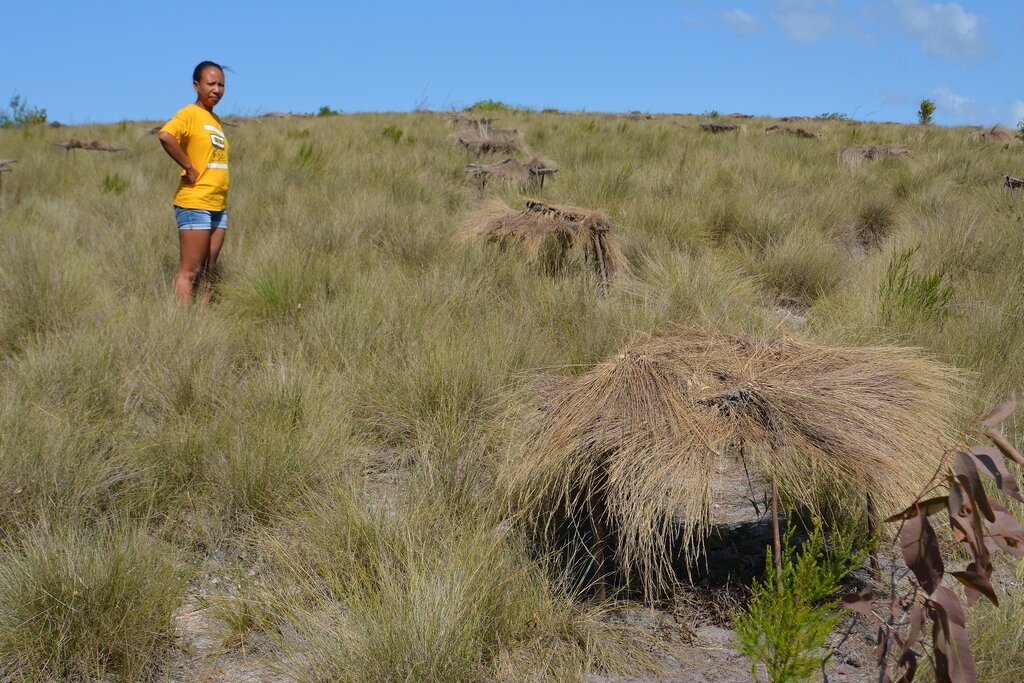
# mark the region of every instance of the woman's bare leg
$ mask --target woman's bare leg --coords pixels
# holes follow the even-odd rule
[[[206,264],[200,276],[201,280],[199,296],[201,307],[205,308],[209,301],[211,295],[213,280],[216,276],[216,269],[218,257],[224,241],[226,233],[226,229],[220,228],[210,230],[210,239]]]
[[[176,299],[181,303],[186,304],[190,302],[197,282],[209,259],[211,244],[211,230],[179,230],[180,259],[179,266],[174,282],[174,291]],[[216,232],[225,232],[221,230]]]

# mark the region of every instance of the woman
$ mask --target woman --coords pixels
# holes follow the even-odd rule
[[[210,61],[203,61],[194,68],[193,85],[197,95],[196,101],[179,110],[160,130],[159,139],[165,151],[182,169],[180,185],[173,202],[178,228],[180,251],[179,267],[174,280],[174,293],[179,302],[189,303],[199,280],[208,278],[215,268],[227,227],[227,199],[229,187],[228,145],[221,121],[212,111],[224,94],[224,74],[222,66]],[[206,285],[202,298],[204,302],[209,295],[209,289]]]

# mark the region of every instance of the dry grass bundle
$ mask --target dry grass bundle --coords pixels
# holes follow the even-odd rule
[[[518,153],[531,154],[522,136],[517,129],[507,129],[493,128],[488,123],[482,123],[468,127],[455,134],[457,141],[471,152],[478,155],[492,153],[514,154]]]
[[[523,164],[513,157],[509,157],[500,162],[491,164],[474,163],[465,165],[468,177],[479,180],[481,189],[485,187],[488,180],[493,177],[516,189],[523,189],[532,182],[538,182],[542,189],[546,176],[553,175],[558,169],[551,163],[539,158],[534,158],[528,164]]]
[[[1002,144],[1020,144],[1021,140],[1016,137],[1013,131],[1003,126],[997,124],[991,128],[973,132],[967,138],[969,142],[996,142]]]
[[[602,293],[606,295],[610,279],[628,270],[625,258],[616,241],[608,234],[611,228],[610,219],[603,213],[570,206],[549,204],[534,200],[527,200],[525,210],[517,212],[500,199],[494,199],[479,210],[469,215],[463,224],[462,233],[465,237],[486,237],[491,240],[503,242],[509,240],[521,242],[530,260],[537,259],[545,245],[555,240],[561,253],[572,251],[582,254],[585,260],[593,260],[601,283]]]
[[[756,475],[775,482],[786,498],[822,512],[824,504],[865,499],[851,492],[870,492],[882,511],[895,510],[912,499],[937,466],[939,442],[954,438],[953,414],[963,382],[955,370],[905,348],[828,348],[789,338],[754,340],[696,331],[686,331],[633,346],[579,377],[551,380],[521,419],[515,445],[499,476],[506,492],[523,516],[547,534],[566,518],[578,528],[590,524],[599,540],[605,526],[627,583],[635,573],[649,596],[663,589],[671,579],[669,549],[677,540],[685,559],[699,558],[711,521],[716,466],[724,458],[742,457]]]
[[[800,127],[793,127],[777,125],[771,125],[765,129],[765,135],[773,135],[784,134],[802,138],[813,139],[821,139],[825,137],[824,134],[813,132]]]
[[[908,157],[910,152],[905,146],[893,144],[882,145],[870,144],[849,146],[839,151],[837,156],[840,164],[849,167],[857,166],[864,160],[871,160],[889,157],[901,159]]]
[[[736,131],[740,129],[740,126],[736,124],[726,124],[720,123],[709,122],[700,124],[700,128],[705,131],[715,134]]]
[[[56,146],[61,147],[68,151],[75,149],[83,149],[93,151],[116,152],[123,151],[128,148],[121,146],[115,146],[98,140],[94,140],[89,142],[83,142],[77,139],[73,138],[65,143],[52,143]]]

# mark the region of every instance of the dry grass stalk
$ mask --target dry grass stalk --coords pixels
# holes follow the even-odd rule
[[[864,160],[871,160],[889,157],[901,159],[908,157],[911,153],[905,146],[893,144],[882,145],[870,144],[849,146],[839,151],[837,156],[840,164],[849,167],[857,166]]]
[[[997,124],[991,128],[973,132],[967,138],[969,142],[996,142],[1002,144],[1020,144],[1021,140],[1016,137],[1013,131],[1003,126]]]
[[[68,151],[75,149],[83,149],[93,151],[116,152],[123,151],[128,148],[121,146],[116,146],[96,140],[88,142],[83,142],[75,138],[63,143],[53,143],[54,146],[61,147]]]
[[[603,213],[570,206],[549,204],[534,200],[527,200],[525,210],[517,212],[500,199],[494,199],[482,208],[468,216],[461,231],[464,237],[485,237],[493,241],[516,241],[521,243],[529,259],[534,260],[539,256],[546,243],[553,239],[558,241],[562,251],[573,251],[583,255],[585,260],[593,260],[602,284],[602,293],[606,293],[611,278],[627,271],[625,258],[615,240],[608,234],[611,228],[610,219]]]
[[[896,510],[912,499],[937,468],[939,444],[954,439],[953,415],[963,382],[957,371],[906,348],[829,348],[785,337],[771,340],[746,339],[693,330],[634,345],[580,377],[551,379],[538,396],[526,399],[514,448],[500,473],[501,484],[522,515],[547,533],[556,527],[563,513],[577,525],[596,513],[603,516],[627,582],[636,576],[649,596],[663,590],[671,580],[669,547],[677,540],[686,559],[699,558],[711,521],[716,464],[741,453],[755,474],[778,485],[786,498],[814,509],[845,502],[857,510],[870,490],[879,511]]]
[[[802,138],[813,139],[821,139],[825,137],[824,134],[810,131],[800,127],[793,127],[777,125],[770,125],[765,130],[765,135],[773,135],[784,134]]]
[[[543,188],[545,177],[556,173],[558,169],[551,163],[539,158],[535,158],[525,165],[512,156],[500,162],[489,164],[474,163],[465,165],[468,177],[479,180],[481,189],[485,187],[488,180],[493,177],[516,189],[523,189],[532,182],[539,182],[540,187]]]
[[[710,122],[700,124],[700,128],[705,131],[716,134],[735,131],[739,130],[740,126],[733,124],[726,124]]]

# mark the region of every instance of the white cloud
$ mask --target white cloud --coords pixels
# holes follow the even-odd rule
[[[840,24],[838,17],[832,12],[819,9],[823,4],[826,8],[831,7],[834,3],[828,0],[780,0],[780,10],[773,15],[789,40],[796,42],[810,43],[819,41],[835,30]]]
[[[963,96],[944,86],[933,90],[933,95],[939,112],[948,112],[954,118],[962,122],[970,122],[978,119],[978,110],[977,103],[970,98]]]
[[[957,3],[927,3],[920,0],[892,0],[902,26],[918,39],[927,54],[956,61],[970,61],[983,56],[987,51],[988,47],[981,30],[983,16],[966,11]]]
[[[740,9],[734,9],[723,13],[721,16],[723,21],[737,34],[743,36],[749,36],[763,29],[760,19]]]
[[[1013,118],[1013,122],[1016,123],[1024,120],[1024,101],[1016,100],[1011,103],[1011,110]]]

